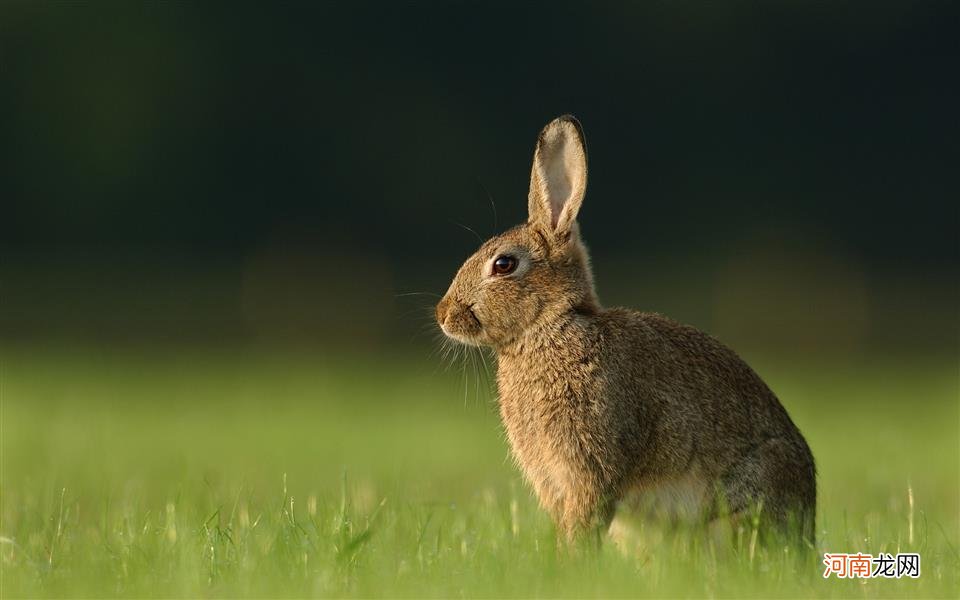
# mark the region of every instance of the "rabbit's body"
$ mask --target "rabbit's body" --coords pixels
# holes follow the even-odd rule
[[[602,525],[610,519],[618,502],[642,504],[674,518],[695,520],[709,517],[722,508],[734,514],[749,509],[751,500],[764,498],[766,512],[782,519],[806,506],[812,511],[815,498],[813,460],[805,441],[771,391],[741,359],[710,336],[656,314],[613,309],[574,315],[569,321],[557,323],[548,336],[535,335],[497,353],[501,416],[516,460],[546,509],[567,531],[594,521]]]
[[[618,503],[651,505],[673,516],[708,520],[722,513],[738,515],[758,508],[780,526],[796,518],[803,535],[812,540],[815,499],[815,463],[805,441],[773,393],[734,352],[706,334],[657,314],[601,308],[595,293],[589,259],[575,220],[586,189],[586,157],[579,125],[572,117],[563,117],[546,126],[538,142],[531,179],[528,222],[486,242],[464,263],[437,309],[437,319],[446,335],[468,344],[490,346],[496,351],[501,415],[513,454],[543,506],[567,534],[609,524]]]

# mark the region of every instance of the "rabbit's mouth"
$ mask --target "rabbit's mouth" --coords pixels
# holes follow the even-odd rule
[[[437,321],[441,329],[446,336],[461,343],[472,345],[483,343],[480,339],[483,333],[483,327],[474,310],[474,305],[468,305],[455,301],[451,301],[445,298],[437,305]]]

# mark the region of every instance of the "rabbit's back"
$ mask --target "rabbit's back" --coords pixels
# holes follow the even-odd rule
[[[696,328],[682,324],[656,313],[644,313],[623,309],[609,309],[600,318],[602,336],[609,338],[605,360],[609,386],[607,397],[626,413],[648,421],[650,442],[664,444],[666,454],[679,454],[685,446],[703,455],[703,459],[721,466],[762,440],[777,437],[803,444],[803,438],[774,394],[753,370],[730,349],[714,338]]]

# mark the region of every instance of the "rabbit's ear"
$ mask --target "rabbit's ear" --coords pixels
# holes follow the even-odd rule
[[[585,194],[587,179],[587,163],[585,143],[580,123],[572,115],[564,115],[550,122],[540,134],[534,156],[528,201],[529,221],[559,235],[566,235],[570,230],[576,218]]]

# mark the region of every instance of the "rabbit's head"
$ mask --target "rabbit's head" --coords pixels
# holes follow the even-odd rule
[[[587,179],[587,162],[583,134],[579,123],[573,116],[562,116],[549,123],[540,134],[534,155],[528,201],[529,217],[527,222],[487,241],[460,268],[447,292],[436,308],[437,321],[446,336],[467,344],[505,347],[575,311],[590,314],[598,309],[587,252],[580,239],[576,218],[585,194]]]

